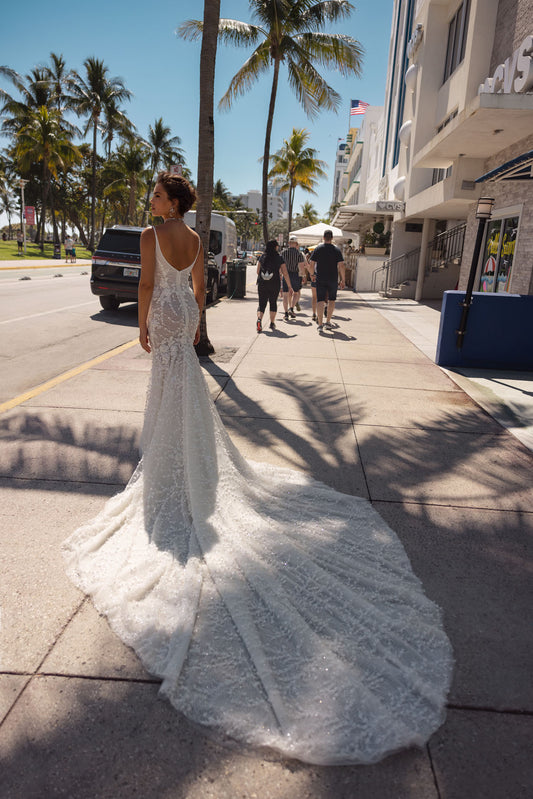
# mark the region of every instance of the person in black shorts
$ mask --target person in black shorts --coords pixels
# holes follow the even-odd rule
[[[326,329],[331,330],[331,318],[334,309],[338,286],[343,290],[345,283],[345,267],[341,250],[336,246],[332,244],[333,235],[331,230],[326,230],[323,235],[324,242],[316,247],[311,255],[310,262],[316,277],[317,311],[318,332],[322,331],[324,327],[323,322],[324,304],[327,299],[327,316],[325,325]]]
[[[291,318],[295,318],[294,306],[300,312],[299,300],[302,280],[300,274],[300,264],[305,263],[305,258],[298,248],[298,242],[295,237],[291,237],[289,241],[289,247],[282,251],[281,256],[287,267],[290,282],[284,278],[283,283],[283,303],[285,312],[284,317],[287,322]]]
[[[270,239],[267,243],[265,253],[259,257],[257,265],[257,282],[259,302],[256,325],[257,333],[262,333],[262,321],[267,303],[269,303],[270,313],[270,329],[275,331],[275,319],[277,311],[277,300],[280,290],[281,281],[280,270],[283,274],[284,278],[288,283],[289,277],[286,266],[278,251],[278,242]]]

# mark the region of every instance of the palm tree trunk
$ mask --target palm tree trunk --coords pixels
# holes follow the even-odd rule
[[[274,63],[274,70],[269,107],[266,130],[263,160],[262,189],[262,218],[263,236],[265,247],[268,240],[268,200],[267,196],[268,190],[268,181],[271,135],[275,105],[278,81],[280,61],[276,56]]]
[[[202,241],[204,252],[204,273],[207,281],[207,266],[213,187],[214,151],[214,131],[213,106],[215,67],[220,11],[220,0],[204,0],[204,10],[202,40],[200,63],[200,101],[199,124],[198,160],[196,230]],[[200,324],[200,339],[195,348],[197,355],[208,355],[214,353],[214,348],[208,338],[207,329],[205,303]]]
[[[96,158],[97,136],[97,127],[98,121],[96,117],[93,122],[93,145],[92,160],[91,201],[91,227],[89,248],[91,252],[94,252],[95,232],[95,214],[96,192]]]
[[[50,205],[52,221],[53,235],[53,244],[59,243],[59,237],[56,216],[55,211],[54,200],[54,196],[53,191],[52,184],[50,181]]]
[[[292,225],[293,205],[294,202],[295,186],[292,186],[292,180],[289,186],[289,191],[288,214],[288,220],[287,243],[288,247],[288,241],[290,237],[290,233]]]

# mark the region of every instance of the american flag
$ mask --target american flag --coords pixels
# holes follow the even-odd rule
[[[357,115],[361,115],[365,113],[367,108],[370,104],[363,101],[357,100],[351,100],[350,116]]]

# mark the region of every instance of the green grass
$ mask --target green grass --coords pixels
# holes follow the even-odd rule
[[[0,261],[12,260],[16,260],[22,263],[27,260],[40,259],[38,260],[49,259],[51,261],[58,260],[65,261],[65,254],[64,247],[61,245],[61,259],[53,259],[54,248],[52,243],[45,243],[44,248],[44,253],[40,250],[39,246],[31,242],[26,241],[26,256],[21,257],[17,255],[18,249],[17,240],[5,241],[0,241]],[[78,244],[76,247],[76,259],[91,259],[91,252]]]

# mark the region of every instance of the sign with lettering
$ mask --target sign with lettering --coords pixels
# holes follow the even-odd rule
[[[35,224],[35,206],[25,206],[25,211],[24,215],[26,224],[31,225]]]
[[[479,86],[478,94],[487,93],[524,93],[533,88],[533,35],[528,35],[510,57],[502,64],[498,65],[492,76],[486,78],[485,82]]]
[[[401,201],[376,201],[376,210],[378,211],[399,212],[403,212],[405,207],[405,203]]]

